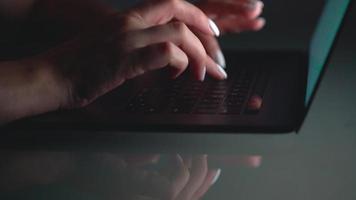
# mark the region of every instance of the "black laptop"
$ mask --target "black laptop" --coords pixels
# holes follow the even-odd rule
[[[176,80],[167,79],[164,70],[150,73],[128,82],[123,86],[106,95],[84,109],[51,113],[23,120],[9,125],[8,128],[23,129],[27,130],[32,129],[44,130],[48,129],[79,130],[126,130],[149,131],[178,131],[197,132],[201,131],[238,132],[291,132],[299,129],[307,113],[322,77],[326,65],[347,12],[350,8],[351,0],[329,0],[326,4],[311,42],[309,52],[289,51],[274,51],[246,52],[226,51],[229,79],[224,81],[219,81],[211,79],[201,82],[191,79],[188,72]],[[262,98],[262,107],[258,110],[251,109],[248,105],[249,100],[257,96]]]

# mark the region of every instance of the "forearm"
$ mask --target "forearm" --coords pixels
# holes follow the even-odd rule
[[[13,61],[9,62],[0,62],[0,125],[14,120],[47,112],[59,109],[61,106],[63,96],[57,82],[52,76],[50,71],[46,68],[44,63],[32,61]]]

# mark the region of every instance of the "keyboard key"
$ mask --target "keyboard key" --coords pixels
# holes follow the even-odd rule
[[[150,88],[145,88],[125,107],[125,111],[130,112],[159,113],[165,112],[174,113],[185,113],[208,114],[212,114],[216,113],[223,114],[241,114],[251,89],[254,84],[254,79],[256,79],[256,73],[246,68],[240,68],[238,73],[234,73],[227,81],[217,81],[208,77],[205,82],[196,81],[192,80],[186,76],[182,76],[176,80],[171,82],[164,86],[157,86]]]

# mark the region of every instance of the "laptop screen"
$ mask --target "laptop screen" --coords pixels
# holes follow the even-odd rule
[[[327,61],[330,52],[333,45],[334,41],[346,12],[349,4],[351,0],[327,0],[325,7],[318,24],[315,32],[312,39],[310,48],[308,76],[307,90],[305,102],[305,105],[308,106],[313,95],[316,86],[319,80],[322,71]]]

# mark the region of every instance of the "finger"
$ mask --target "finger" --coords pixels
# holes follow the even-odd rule
[[[129,48],[139,48],[147,46],[151,44],[166,42],[171,42],[180,47],[186,54],[189,58],[189,63],[193,73],[196,79],[203,81],[205,77],[206,70],[206,66],[207,54],[203,45],[196,35],[192,33],[190,29],[182,22],[175,21],[164,25],[157,26],[142,30],[133,32],[129,34],[125,40],[127,41]]]
[[[147,188],[145,192],[145,195],[156,198],[161,199],[176,199],[179,193],[183,190],[184,186],[188,183],[190,175],[188,168],[185,165],[181,156],[177,154],[178,155],[174,155],[173,160],[173,165],[169,165],[169,166],[161,170],[160,169],[159,176],[156,177],[164,177],[164,179],[168,181],[164,182],[159,183],[161,184],[153,184],[145,186],[147,187]],[[152,180],[151,183],[153,183]]]
[[[198,31],[195,31],[195,34],[197,34],[200,40],[204,46],[208,55],[207,60],[207,65],[206,63],[207,69],[207,73],[216,79],[221,80],[227,79],[227,74],[225,70],[223,69],[226,67],[226,63],[225,58],[215,37],[214,37],[199,33]]]
[[[210,187],[216,183],[219,178],[221,173],[221,169],[212,170],[209,170],[205,179],[203,183],[194,195],[192,199],[199,199],[203,197],[210,188]]]
[[[207,74],[208,74],[214,78],[219,80],[223,80],[227,79],[228,75],[227,74],[223,68],[223,67],[218,64],[216,64],[208,55],[207,60]]]
[[[167,66],[173,67],[178,72],[175,72],[179,74],[183,72],[187,67],[189,62],[186,54],[179,48],[171,42],[160,43],[156,44],[136,50],[133,57],[132,56],[130,63],[131,67],[127,68],[122,72],[119,73],[123,73],[127,79],[131,79],[140,75],[146,72],[166,67]]]
[[[189,170],[192,166],[192,157],[194,157],[190,154],[184,154],[186,155],[182,155],[182,157],[185,165],[185,167],[186,165]]]
[[[245,156],[241,155],[235,156],[237,155],[209,155],[209,166],[215,167],[218,168],[223,166],[224,167],[239,167],[258,168],[262,163],[262,156],[256,155],[249,155]]]
[[[257,111],[261,110],[263,102],[263,100],[261,96],[257,95],[252,95],[249,100],[248,103],[247,108],[248,106],[248,110],[253,111]]]
[[[248,2],[236,2],[230,1],[226,2],[216,1],[204,1],[204,3],[198,4],[198,7],[202,9],[208,16],[215,19],[220,17],[223,16],[233,15],[236,16],[249,19],[253,19],[259,16],[262,12],[264,5],[262,1]]]
[[[252,20],[248,20],[235,17],[227,17],[229,18],[224,18],[216,20],[216,21],[222,32],[232,32],[239,33],[245,31],[258,31],[262,29],[265,25],[266,22],[264,18],[259,18]]]
[[[215,31],[213,29],[214,24],[200,9],[190,3],[186,1],[178,0],[155,0],[153,1],[147,1],[147,3],[140,6],[133,10],[133,13],[138,13],[141,17],[144,22],[148,27],[165,24],[175,19],[194,27],[206,34],[218,36],[219,34]]]
[[[172,184],[172,189],[173,189],[170,195],[171,198],[169,199],[175,199],[184,188],[184,186],[188,183],[190,176],[189,170],[185,164],[184,163],[183,158],[179,155],[177,154],[175,159],[176,159],[177,170],[176,171],[174,177],[173,175]]]
[[[208,55],[209,56],[218,64],[222,67],[225,68],[226,66],[226,61],[219,44],[216,38],[214,37],[203,34],[195,30],[193,32],[196,34],[202,43]]]
[[[178,200],[182,200],[191,199],[192,197],[202,184],[204,181],[208,171],[207,156],[208,155],[201,155],[199,156],[195,156],[193,157],[192,168],[190,172],[190,178],[188,182],[182,191],[178,196],[177,198]]]

